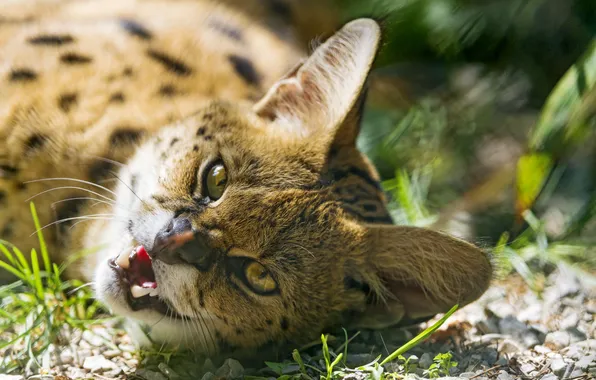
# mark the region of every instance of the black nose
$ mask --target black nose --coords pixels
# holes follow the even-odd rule
[[[153,259],[157,259],[165,262],[169,264],[173,264],[183,262],[176,251],[182,246],[194,239],[192,224],[188,218],[184,217],[177,217],[173,219],[157,233],[153,246],[149,253]]]
[[[200,270],[207,270],[210,264],[213,253],[207,241],[207,237],[198,231],[194,231],[191,221],[185,217],[176,217],[157,233],[153,247],[148,254],[154,259],[160,260],[168,264],[189,264],[194,266]]]
[[[173,219],[161,230],[157,233],[156,239],[166,241],[171,239],[172,237],[185,234],[185,233],[192,232],[192,223],[188,218],[184,217],[178,217]]]

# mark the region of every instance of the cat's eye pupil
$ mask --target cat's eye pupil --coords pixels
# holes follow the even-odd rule
[[[222,163],[217,163],[212,166],[208,171],[206,179],[206,195],[212,200],[217,200],[222,196],[226,186],[227,182],[227,173],[225,168]]]

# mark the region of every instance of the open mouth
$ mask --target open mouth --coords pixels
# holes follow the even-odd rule
[[[177,313],[165,302],[159,298],[159,289],[152,266],[152,260],[143,246],[138,246],[130,252],[123,252],[118,257],[110,259],[108,263],[111,268],[115,270],[124,286],[128,287],[127,296],[128,303],[132,310],[136,311],[146,309],[152,309],[169,316],[177,317]]]

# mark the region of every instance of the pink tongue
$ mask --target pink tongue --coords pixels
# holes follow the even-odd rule
[[[149,271],[151,264],[151,259],[146,250],[143,246],[139,246],[136,250],[136,258],[141,266],[142,265],[149,266]],[[140,276],[139,279],[140,286],[143,288],[149,288],[153,289],[157,288],[157,284],[153,278],[148,278],[145,276]]]
[[[149,281],[143,278],[142,277],[140,281],[141,283],[141,287],[144,288],[150,288],[154,289],[157,288],[157,283],[152,281]]]
[[[136,248],[137,259],[140,260],[142,262],[144,261],[151,262],[151,259],[148,254],[144,246],[140,246]]]

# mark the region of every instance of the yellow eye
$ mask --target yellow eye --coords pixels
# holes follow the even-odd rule
[[[206,187],[207,196],[212,200],[216,200],[220,198],[223,194],[226,187],[227,181],[227,173],[225,168],[221,162],[212,166],[208,171],[205,183]]]
[[[264,266],[254,261],[250,261],[245,267],[245,277],[248,283],[253,290],[258,293],[271,293],[277,289],[277,284],[273,278]]]

